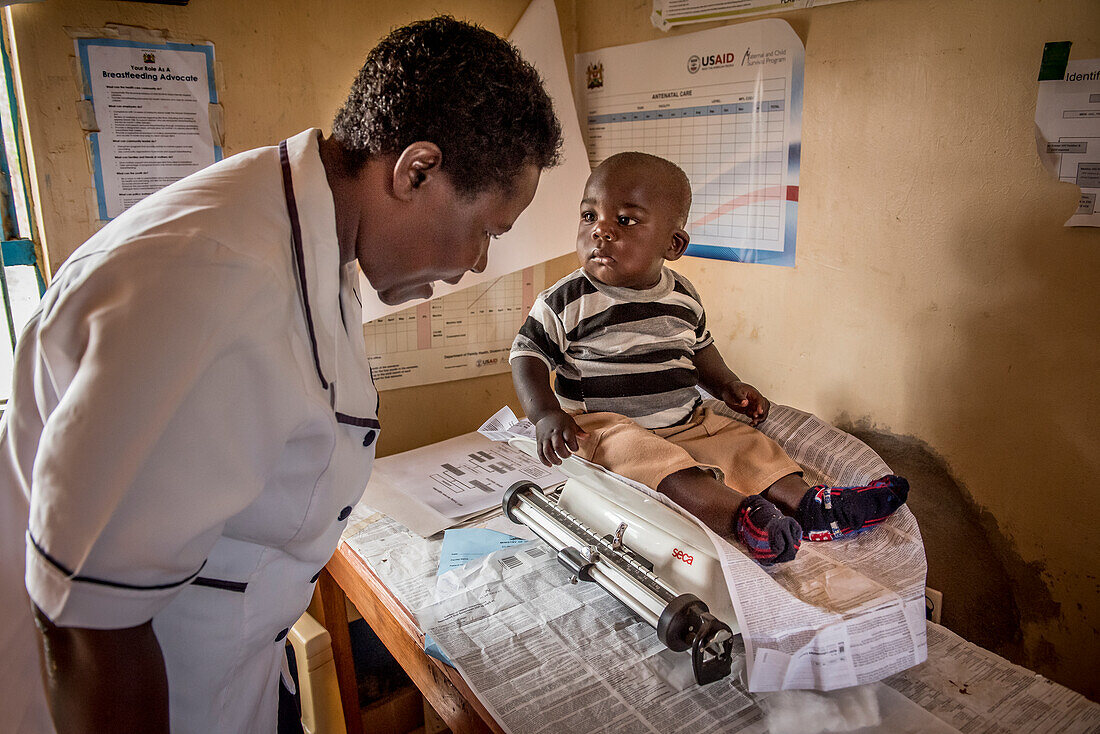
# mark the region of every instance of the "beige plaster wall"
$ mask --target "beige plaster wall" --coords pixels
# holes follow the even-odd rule
[[[1053,180],[1039,165],[1033,135],[1036,79],[1044,41],[1073,40],[1073,59],[1100,56],[1100,3],[1087,0],[859,0],[783,15],[806,44],[805,81],[796,268],[685,259],[676,264],[700,288],[718,346],[737,372],[776,400],[842,423],[865,423],[882,432],[915,437],[931,446],[1005,542],[1003,550],[1038,571],[1060,611],[1041,620],[1024,618],[1024,651],[1018,660],[1095,697],[1100,614],[1096,479],[1100,471],[1100,230],[1063,228],[1077,201],[1076,188]],[[580,52],[663,37],[648,21],[649,2],[609,0],[578,4],[577,45]],[[715,26],[711,24],[675,29],[675,35]]]
[[[1044,41],[1072,40],[1077,59],[1100,55],[1100,5],[1093,0],[856,0],[782,15],[806,43],[806,58],[799,229],[795,269],[683,259],[678,265],[704,293],[717,343],[733,367],[775,399],[843,423],[862,423],[885,433],[915,437],[931,446],[1003,539],[1005,553],[1038,570],[1059,611],[1026,623],[1022,662],[1097,698],[1098,583],[1095,477],[1100,473],[1100,325],[1100,232],[1062,228],[1076,201],[1074,187],[1054,182],[1038,165],[1032,135],[1037,68]],[[368,48],[392,25],[445,10],[506,34],[522,13],[526,0],[330,2],[193,0],[184,8],[124,2],[48,0],[12,8],[14,35],[29,103],[28,125],[51,265],[57,265],[94,230],[90,212],[91,172],[74,107],[80,93],[70,63],[74,47],[63,27],[119,23],[169,29],[176,38],[212,40],[216,49],[229,155],[329,121]],[[518,409],[507,375],[384,393],[380,450],[384,455],[470,430],[506,401]],[[567,54],[662,37],[648,22],[648,0],[557,1]],[[575,263],[568,257],[554,261],[549,278],[566,273]]]

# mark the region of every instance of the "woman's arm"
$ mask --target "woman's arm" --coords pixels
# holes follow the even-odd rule
[[[42,639],[44,683],[48,705],[58,734],[90,734],[122,732],[169,732],[168,684],[161,650],[150,622],[133,628],[104,630],[55,626],[36,606],[33,613]]]

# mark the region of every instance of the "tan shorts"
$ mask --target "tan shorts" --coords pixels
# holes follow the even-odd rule
[[[683,469],[698,467],[712,471],[728,486],[743,495],[759,494],[783,476],[803,471],[780,446],[755,428],[701,407],[695,411],[687,423],[672,427],[652,430],[641,427],[626,417],[609,412],[583,413],[573,416],[580,428],[589,434],[580,444],[577,454],[614,472],[655,489],[664,478]]]

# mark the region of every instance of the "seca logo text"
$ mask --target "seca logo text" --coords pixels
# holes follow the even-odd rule
[[[672,554],[674,558],[682,561],[688,565],[692,565],[693,561],[693,556],[685,553],[678,549],[674,549]]]

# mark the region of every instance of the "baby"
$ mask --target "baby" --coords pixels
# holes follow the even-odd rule
[[[773,441],[753,427],[766,419],[770,405],[765,396],[731,372],[712,341],[698,294],[687,279],[663,265],[682,256],[690,240],[685,228],[692,195],[687,177],[674,163],[649,154],[630,152],[609,157],[589,176],[581,203],[577,250],[582,267],[540,294],[510,351],[514,384],[527,417],[536,427],[539,458],[547,465],[558,464],[573,453],[662,492],[721,535],[739,540],[755,560],[767,564],[792,560],[802,540],[833,540],[880,523],[905,502],[909,487],[905,479],[890,474],[863,487],[808,487],[798,465]],[[697,384],[751,420],[749,426],[703,407]],[[551,370],[556,374],[553,391],[548,378]]]

